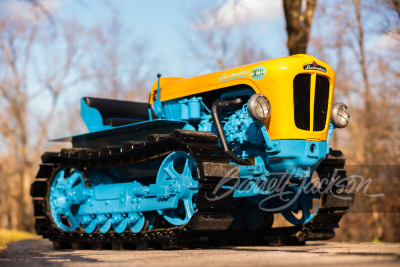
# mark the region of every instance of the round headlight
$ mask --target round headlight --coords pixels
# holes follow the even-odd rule
[[[331,120],[334,126],[338,128],[342,128],[346,127],[349,123],[350,115],[349,109],[344,103],[338,102],[339,103],[335,103],[332,107],[331,116]]]
[[[250,114],[253,119],[258,120],[264,121],[265,120],[270,116],[271,110],[271,106],[269,101],[264,95],[260,94],[255,94],[250,97],[248,104],[248,109]]]

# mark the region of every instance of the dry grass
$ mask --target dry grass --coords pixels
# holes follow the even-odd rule
[[[37,236],[31,233],[20,231],[10,230],[4,229],[0,229],[0,249],[3,249],[6,245],[8,243],[24,239],[29,239],[34,238]]]

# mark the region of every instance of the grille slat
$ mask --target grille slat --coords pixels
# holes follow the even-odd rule
[[[329,80],[326,78],[321,76],[317,76],[316,79],[315,100],[314,101],[314,114],[313,131],[321,131],[325,129],[327,115],[329,96],[329,85],[330,87]]]
[[[294,78],[293,85],[294,107],[294,111],[295,125],[300,129],[306,130],[310,130],[310,93],[311,79],[311,75],[307,74],[299,74]]]

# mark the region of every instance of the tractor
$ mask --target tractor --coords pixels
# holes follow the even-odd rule
[[[330,148],[330,141],[334,129],[347,127],[350,118],[349,109],[344,103],[333,103],[335,73],[330,66],[309,55],[296,55],[252,64],[191,78],[172,77],[162,78],[160,74],[152,87],[148,103],[90,97],[81,98],[81,116],[88,129],[87,133],[51,140],[57,142],[71,142],[73,147],[54,152],[45,152],[36,177],[30,189],[33,199],[36,233],[52,241],[55,249],[108,248],[118,249],[133,248],[140,250],[151,248],[171,249],[185,247],[209,247],[225,245],[301,245],[310,240],[327,240],[333,238],[340,219],[353,204],[355,196],[347,192],[348,184],[344,167],[346,159],[341,151]],[[291,225],[284,227],[273,227],[277,213]]]

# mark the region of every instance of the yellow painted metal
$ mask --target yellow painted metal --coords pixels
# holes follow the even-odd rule
[[[160,84],[161,92],[161,101],[166,101],[227,87],[244,84],[253,88],[255,92],[264,94],[270,101],[272,108],[271,116],[268,123],[264,123],[272,140],[287,139],[320,140],[326,140],[329,126],[329,116],[331,108],[334,88],[335,74],[332,68],[327,64],[309,55],[300,54],[292,56],[280,58],[256,63],[187,79],[174,77],[170,78],[161,78]],[[311,120],[310,131],[302,130],[296,127],[294,119],[293,80],[297,74],[312,74],[311,102],[310,109],[312,115],[314,108],[315,85],[316,75],[324,76],[330,81],[330,91],[326,124],[325,129],[321,131],[314,132],[312,126],[313,120],[313,114]],[[265,76],[258,80],[253,79],[251,75],[252,70],[261,66],[265,68]],[[303,66],[307,64],[312,64],[313,61],[326,68],[326,73],[316,70],[304,70]],[[153,95],[157,88],[157,80],[153,86],[149,104],[153,103]]]
[[[310,93],[310,128],[311,132],[313,130],[314,116],[314,109],[315,93],[316,75],[316,73],[315,73],[311,75]]]

